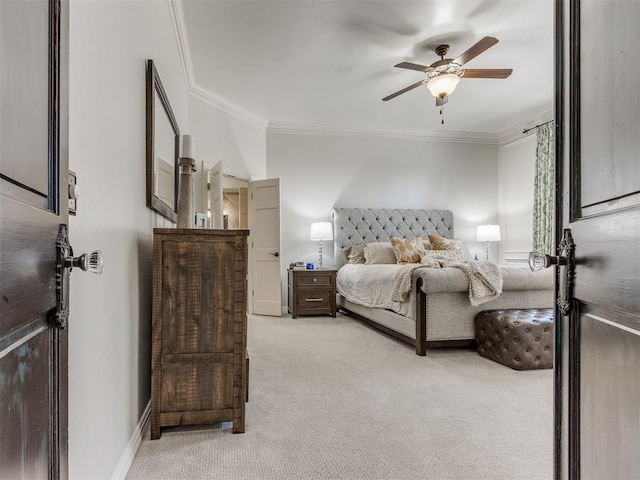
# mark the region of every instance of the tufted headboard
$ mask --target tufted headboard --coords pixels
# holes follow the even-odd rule
[[[348,208],[333,208],[332,215],[334,234],[334,254],[335,268],[339,269],[346,261],[344,249],[353,245],[375,242],[390,242],[390,237],[413,238],[420,236],[426,238],[427,234],[435,234],[447,238],[454,238],[453,221],[453,214],[450,210],[376,209]]]

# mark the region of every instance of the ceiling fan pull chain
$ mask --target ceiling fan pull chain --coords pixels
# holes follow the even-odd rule
[[[444,125],[444,106],[441,106],[440,110],[441,120],[441,124]]]

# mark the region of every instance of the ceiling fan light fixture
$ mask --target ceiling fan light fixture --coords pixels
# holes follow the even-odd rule
[[[455,89],[460,80],[460,76],[450,73],[439,75],[429,80],[426,85],[429,90],[434,97],[444,98],[446,96],[450,95]]]

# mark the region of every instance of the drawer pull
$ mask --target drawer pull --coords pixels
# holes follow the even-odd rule
[[[306,298],[306,301],[309,302],[320,302],[324,300],[324,298]]]

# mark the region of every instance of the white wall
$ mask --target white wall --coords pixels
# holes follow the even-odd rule
[[[168,1],[70,0],[70,168],[76,172],[82,194],[78,202],[78,215],[70,219],[70,236],[76,253],[101,248],[107,261],[102,276],[74,271],[72,275],[70,330],[69,405],[69,453],[71,478],[108,478],[116,472],[150,396],[150,360],[152,228],[175,226],[145,207],[145,59],[154,59],[182,133],[191,133],[196,139],[196,161],[223,161],[226,170],[256,178],[273,177],[281,178],[283,268],[296,259],[317,263],[317,244],[308,240],[310,222],[329,219],[332,206],[419,208],[446,208],[454,211],[456,236],[466,241],[473,252],[483,252],[483,246],[474,241],[476,225],[498,221],[498,146],[492,145],[434,142],[394,138],[268,133],[260,126],[227,113],[189,95],[180,60]],[[333,265],[332,242],[326,242],[326,266]]]
[[[527,136],[500,146],[499,173],[499,212],[502,240],[499,244],[500,249],[499,253],[500,263],[504,265],[521,266],[527,266],[528,253],[532,250],[533,226],[533,204],[535,165],[536,139],[535,132]]]
[[[69,368],[69,458],[71,479],[111,478],[150,397],[150,362],[152,227],[173,225],[146,208],[145,189],[145,70],[147,57],[154,60],[181,130],[188,130],[188,96],[167,1],[101,1],[70,1],[70,169],[76,172],[81,193],[77,216],[70,219],[70,237],[76,254],[102,248],[105,259],[104,272],[100,277],[74,270],[71,285]]]
[[[267,132],[267,177],[280,177],[281,193],[282,266],[284,270],[292,261],[318,262],[318,244],[309,240],[309,225],[315,221],[329,221],[332,207],[415,208],[430,208],[449,209],[453,211],[455,236],[465,241],[472,253],[484,253],[484,245],[475,241],[476,225],[498,222],[498,146],[488,144],[450,143],[386,137],[323,135]],[[333,267],[333,242],[325,242],[324,267]],[[287,302],[286,281],[283,271],[283,304]]]
[[[265,126],[253,123],[221,109],[201,99],[191,96],[189,102],[189,113],[191,132],[196,138],[196,152],[197,160],[212,165],[219,161],[223,161],[225,168],[238,174],[243,174],[248,177],[263,178],[266,173],[266,131]]]
[[[146,207],[145,88],[146,59],[153,59],[170,102],[181,132],[195,135],[197,161],[215,162],[222,159],[226,169],[236,174],[259,178],[266,176],[266,128],[226,112],[189,94],[172,19],[170,0],[141,1],[119,0],[72,0],[70,6],[70,169],[76,172],[81,193],[77,216],[70,219],[70,237],[76,253],[102,248],[105,259],[104,273],[100,276],[74,271],[72,278],[69,361],[69,464],[71,478],[108,478],[126,469],[130,444],[150,396],[151,283],[152,279],[152,228],[176,226]],[[196,193],[200,193],[200,182],[195,178]]]
[[[191,131],[196,143],[196,158],[198,170],[194,176],[195,210],[202,212],[202,171],[200,162],[204,162],[205,166],[209,168],[219,161],[223,161],[223,171],[244,179],[256,179],[265,178],[266,172],[266,129],[262,126],[251,122],[215,107],[199,98],[190,97],[189,108]]]

